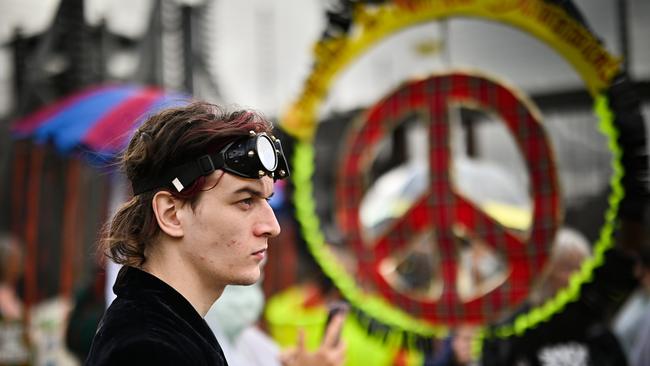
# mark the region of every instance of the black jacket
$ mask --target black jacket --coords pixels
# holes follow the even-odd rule
[[[170,286],[153,275],[138,269],[124,266],[120,272],[113,289],[117,297],[108,309],[99,325],[85,365],[227,365],[222,349],[206,322],[186,299]]]

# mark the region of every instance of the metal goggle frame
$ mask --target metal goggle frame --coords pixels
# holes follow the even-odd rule
[[[236,140],[232,142],[215,154],[207,154],[187,163],[175,167],[162,179],[149,180],[142,182],[133,182],[133,190],[135,195],[148,191],[155,188],[172,186],[179,192],[190,185],[201,176],[206,176],[218,169],[222,169],[227,172],[244,178],[257,179],[268,176],[275,180],[287,178],[290,174],[286,159],[283,152],[280,140],[265,133],[256,133],[250,130],[250,135]]]

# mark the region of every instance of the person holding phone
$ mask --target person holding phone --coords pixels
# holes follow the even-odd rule
[[[299,331],[297,344],[295,348],[290,349],[281,354],[280,360],[283,366],[298,366],[313,365],[332,366],[344,364],[346,347],[343,341],[341,342],[340,337],[346,315],[347,315],[347,308],[340,306],[331,308],[328,316],[328,320],[325,327],[325,333],[321,345],[316,351],[312,352],[307,351],[305,345],[305,335],[303,330]]]
[[[228,286],[219,299],[210,309],[204,318],[218,339],[230,366],[338,366],[344,364],[347,346],[337,341],[331,342],[327,334],[339,335],[343,327],[343,321],[333,322],[335,314],[343,315],[347,314],[347,304],[343,303],[332,308],[328,321],[324,328],[323,339],[317,350],[308,350],[305,346],[305,333],[299,336],[299,347],[295,347],[282,351],[277,343],[257,325],[265,304],[265,300],[260,280],[256,284],[249,286]]]

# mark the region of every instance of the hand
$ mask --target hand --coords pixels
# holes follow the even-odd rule
[[[344,343],[339,340],[339,335],[342,329],[345,317],[345,313],[340,313],[334,316],[327,329],[322,343],[316,351],[311,352],[305,349],[305,337],[302,329],[299,333],[296,347],[286,351],[280,355],[280,360],[283,366],[338,366],[344,364],[346,347]]]

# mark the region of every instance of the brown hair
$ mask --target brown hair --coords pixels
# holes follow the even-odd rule
[[[134,134],[122,156],[120,164],[123,171],[130,182],[139,181],[149,177],[163,176],[166,170],[206,154],[214,153],[238,137],[248,135],[250,131],[270,133],[272,126],[270,122],[254,111],[244,110],[229,112],[223,108],[206,102],[196,102],[186,106],[167,109],[149,117]],[[201,177],[180,193],[168,187],[157,188],[134,196],[120,207],[105,227],[100,242],[100,249],[116,263],[131,266],[138,266],[145,262],[145,248],[153,244],[160,231],[152,207],[152,199],[156,192],[163,190],[168,191],[176,197],[188,201],[193,208],[205,183],[205,177]]]

